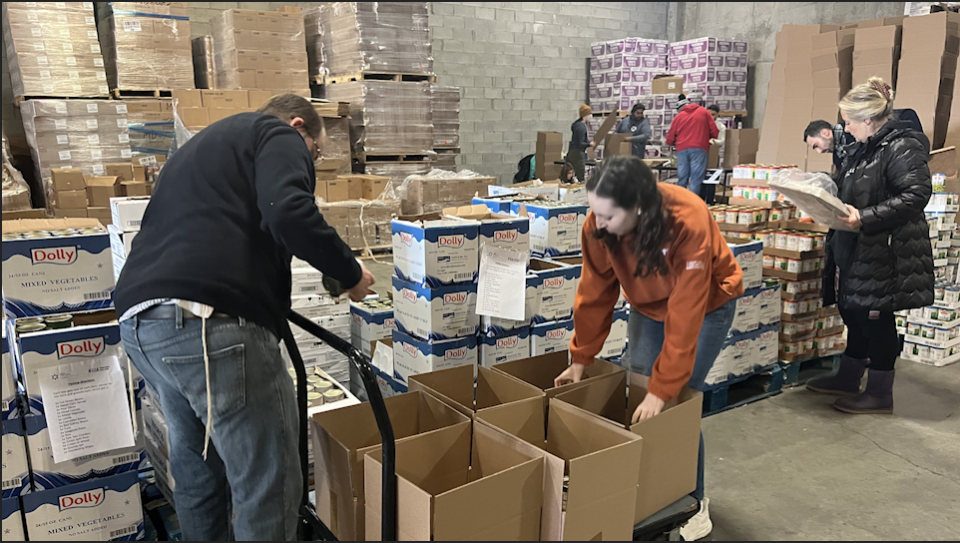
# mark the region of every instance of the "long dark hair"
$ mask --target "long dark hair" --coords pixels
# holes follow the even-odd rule
[[[561,169],[559,178],[562,184],[575,183],[576,175],[569,181],[567,179],[567,175],[572,172],[574,172],[574,166],[569,162],[565,162]]]
[[[614,156],[604,159],[599,167],[595,169],[586,185],[586,189],[597,196],[611,199],[617,207],[627,210],[640,209],[632,247],[638,262],[634,276],[645,277],[653,274],[666,275],[669,271],[662,248],[672,237],[672,219],[663,206],[663,200],[656,181],[650,168],[639,158],[631,156]],[[603,239],[610,251],[615,252],[619,245],[619,238],[602,228],[594,232],[596,239]]]

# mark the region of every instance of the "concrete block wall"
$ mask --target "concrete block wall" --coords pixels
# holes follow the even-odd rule
[[[570,126],[577,116],[577,109],[586,99],[586,59],[590,54],[589,46],[593,42],[632,36],[666,39],[668,2],[433,2],[430,20],[435,71],[441,84],[461,87],[461,151],[460,166],[487,175],[498,176],[501,183],[511,183],[521,157],[535,153],[536,133],[543,130],[562,132],[566,143],[571,138]]]

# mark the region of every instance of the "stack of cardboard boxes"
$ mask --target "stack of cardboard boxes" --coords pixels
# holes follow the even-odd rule
[[[109,92],[92,2],[7,2],[2,5],[3,36],[14,96],[106,97]]]
[[[110,239],[114,273],[116,279],[118,280],[132,249],[133,240],[139,232],[142,224],[143,215],[149,203],[149,197],[139,196],[137,197],[119,197],[110,199],[110,210],[111,216],[108,227]]]
[[[131,149],[134,158],[150,155],[157,155],[166,156],[172,147],[174,140],[174,124],[173,103],[172,99],[131,99],[124,102],[127,108],[127,115]]]
[[[880,77],[896,89],[899,62],[901,54],[902,18],[888,18],[862,22],[857,25],[854,40],[852,87],[866,82],[869,78],[875,76]]]
[[[546,132],[542,131],[537,133],[537,141],[535,157],[535,173],[536,179],[550,181],[559,179],[561,167],[554,163],[563,160],[563,135],[558,132]]]
[[[431,102],[434,143],[433,148],[437,155],[434,167],[446,170],[454,171],[456,167],[456,160],[460,153],[459,131],[460,127],[460,87],[446,87],[433,84],[431,88]]]
[[[194,88],[194,73],[193,68],[190,25],[187,2],[110,2],[100,12],[99,31],[109,85],[111,89],[144,91]]]
[[[811,61],[813,92],[813,101],[810,119],[822,119],[834,125],[839,119],[838,101],[851,89],[852,61],[855,28],[826,32],[811,37]],[[807,153],[807,171],[821,171],[830,172],[832,167],[832,154]]]
[[[79,169],[54,169],[52,173],[53,216],[64,218],[90,218],[98,220],[103,225],[111,225],[112,217],[110,199],[118,197],[135,197],[148,196],[152,190],[152,184],[148,184],[142,179],[135,178],[133,165],[129,162],[106,164],[106,176],[84,176]]]
[[[310,75],[320,84],[326,76],[353,75],[363,73],[410,74],[433,74],[432,48],[429,33],[429,9],[426,2],[394,2],[362,3],[332,2],[304,12],[307,34],[307,50],[309,54]]]
[[[370,155],[429,155],[433,149],[434,141],[430,84],[425,82],[404,82],[365,80],[328,85],[326,93],[329,100],[350,103],[351,137],[354,156],[366,158]]]
[[[178,115],[186,128],[196,131],[225,118],[239,113],[255,111],[278,92],[267,90],[177,90],[172,93]]]
[[[406,178],[396,191],[398,197],[401,201],[401,212],[405,217],[438,213],[447,208],[469,205],[477,194],[484,195],[488,193],[489,187],[498,185],[496,178],[479,176],[470,172],[453,173],[441,170],[434,170],[424,175],[412,175]]]
[[[25,100],[20,107],[31,155],[38,170],[39,176],[46,185],[51,180],[53,168],[75,168],[81,170],[83,175],[94,176],[106,175],[106,164],[130,160],[132,156],[128,124],[126,103],[117,101],[85,100]]]
[[[591,44],[589,103],[595,112],[628,111],[641,96],[653,94],[653,82],[654,76],[667,72],[668,41],[641,38],[626,38]]]
[[[214,45],[213,36],[208,35],[197,37],[192,39],[192,53],[195,85],[199,89],[217,89],[216,74],[216,70],[214,62]]]
[[[746,41],[718,38],[705,37],[671,43],[669,57],[669,73],[683,77],[683,89],[688,95],[703,94],[703,106],[718,105],[722,111],[746,112],[746,104],[748,45]]]
[[[245,90],[252,89],[284,91],[305,91],[309,97],[309,86],[303,16],[301,12],[287,11],[274,12],[232,9],[224,11],[210,21],[214,42],[214,59],[217,89]]]

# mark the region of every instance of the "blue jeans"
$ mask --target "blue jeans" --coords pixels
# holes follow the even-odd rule
[[[699,335],[696,356],[692,375],[688,384],[690,388],[698,390],[703,388],[706,377],[717,358],[729,333],[736,310],[736,301],[732,300],[720,308],[706,315]],[[629,345],[628,357],[632,370],[646,376],[650,376],[656,361],[660,354],[664,341],[664,323],[649,318],[636,311],[631,309],[628,325]],[[697,480],[697,486],[694,496],[701,501],[704,497],[704,444],[701,432]]]
[[[298,512],[303,493],[298,448],[299,420],[294,389],[279,350],[279,342],[271,332],[241,319],[211,319],[207,321],[207,340],[214,425],[206,461],[203,457],[207,403],[206,379],[200,319],[171,319],[151,320],[135,318],[121,323],[121,335],[128,355],[159,398],[169,431],[171,472],[175,482],[174,499],[185,540],[253,540],[266,541],[295,540]]]
[[[699,196],[706,173],[708,159],[709,155],[708,151],[696,148],[692,148],[679,151],[677,155],[678,185],[687,188]]]

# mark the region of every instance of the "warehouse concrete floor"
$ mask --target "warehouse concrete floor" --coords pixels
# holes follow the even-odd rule
[[[901,360],[895,387],[896,414],[892,416],[855,416],[838,413],[829,406],[834,399],[796,388],[774,397],[705,419],[703,425],[706,447],[706,489],[715,528],[708,541],[815,540],[960,540],[960,364],[939,369]],[[375,288],[381,295],[389,292],[392,263],[387,256],[380,263],[364,261],[379,280]]]

